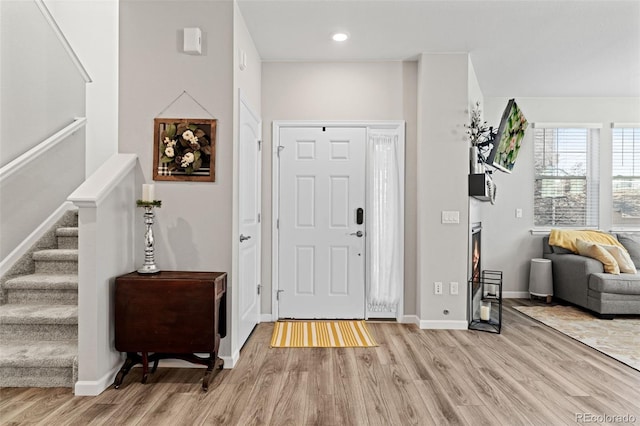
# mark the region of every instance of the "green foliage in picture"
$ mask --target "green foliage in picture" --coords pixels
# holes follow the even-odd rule
[[[528,125],[528,123],[522,112],[513,99],[509,102],[502,119],[499,131],[499,142],[497,148],[495,148],[495,155],[493,159],[493,165],[499,169],[507,172],[511,172],[520,149],[522,140]]]

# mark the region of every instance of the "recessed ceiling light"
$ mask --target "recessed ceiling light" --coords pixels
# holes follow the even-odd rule
[[[332,35],[332,39],[337,42],[341,42],[346,41],[349,37],[349,35],[347,33],[343,32],[337,32]]]

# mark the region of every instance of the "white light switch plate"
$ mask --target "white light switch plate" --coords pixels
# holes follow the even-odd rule
[[[442,211],[442,223],[445,224],[458,224],[459,222],[459,211]]]

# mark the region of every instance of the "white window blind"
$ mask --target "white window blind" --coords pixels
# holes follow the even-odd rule
[[[625,226],[632,225],[640,225],[640,128],[612,128],[612,197],[613,205],[612,224]]]
[[[535,175],[534,200],[534,225],[542,227],[598,227],[599,189],[599,175],[598,171],[599,157],[598,147],[599,129],[593,128],[536,128],[534,132],[534,153]]]

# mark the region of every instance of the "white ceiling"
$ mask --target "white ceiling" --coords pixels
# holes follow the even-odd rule
[[[289,0],[238,0],[238,4],[263,61],[343,61],[404,60],[414,58],[420,53],[449,52],[469,52],[484,96],[532,97],[589,96],[640,97],[640,0],[627,1],[549,0],[544,1],[496,0],[449,1],[411,0],[380,1],[376,0]],[[347,30],[352,37],[342,45],[332,41],[330,36],[335,30]]]

